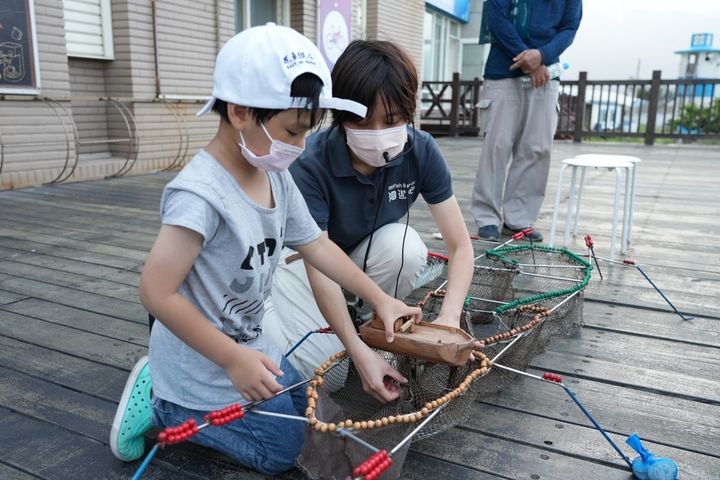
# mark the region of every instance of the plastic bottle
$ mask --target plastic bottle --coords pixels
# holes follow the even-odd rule
[[[551,80],[552,79],[559,79],[563,71],[569,69],[569,63],[564,63],[558,62],[547,66]],[[532,86],[532,79],[528,76],[521,76],[521,80],[523,87],[528,88]]]

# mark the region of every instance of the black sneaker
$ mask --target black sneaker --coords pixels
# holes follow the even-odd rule
[[[482,240],[497,242],[500,238],[500,233],[498,227],[494,225],[489,225],[478,228],[478,237]]]
[[[542,234],[538,230],[532,229],[531,233],[524,236],[523,239],[528,241],[537,242],[543,242],[544,238]],[[525,229],[513,229],[507,226],[508,225],[503,225],[503,234],[510,236],[520,231]]]

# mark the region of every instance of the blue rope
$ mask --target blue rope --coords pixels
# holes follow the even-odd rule
[[[302,337],[299,341],[295,343],[292,347],[283,357],[288,358],[300,345],[312,335],[316,331],[310,331]]]
[[[680,312],[658,287],[655,284],[649,277],[638,265],[634,265],[635,267],[645,278],[654,288],[661,296],[670,306],[674,311],[676,313],[685,321],[692,320],[694,317],[687,316]]]
[[[140,466],[135,473],[131,480],[139,480],[149,464],[157,452],[159,448],[159,444],[155,444],[151,451],[147,455]]]
[[[630,460],[620,449],[617,445],[595,419],[590,413],[581,403],[574,394],[568,387],[564,385],[560,385],[586,416],[600,432],[616,451],[632,470],[632,464]]]

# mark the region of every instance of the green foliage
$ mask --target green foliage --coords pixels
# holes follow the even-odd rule
[[[673,130],[680,129],[685,133],[696,134],[703,134],[720,133],[720,98],[718,98],[709,107],[701,108],[696,104],[691,104],[684,106],[680,117],[672,122],[672,126]]]

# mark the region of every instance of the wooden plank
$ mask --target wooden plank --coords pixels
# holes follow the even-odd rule
[[[95,397],[85,393],[81,393],[42,379],[34,377],[0,366],[0,406],[47,423],[61,427],[78,434],[101,441],[108,440],[117,403]]]
[[[628,480],[628,472],[624,469],[569,456],[494,437],[490,437],[461,428],[454,428],[427,439],[414,443],[411,449],[428,457],[456,463],[495,475],[509,478],[560,479],[601,478],[605,480],[617,479]]]
[[[651,442],[668,445],[713,456],[718,456],[717,441],[720,436],[720,407],[708,404],[651,392],[624,387],[592,380],[563,376],[564,383],[570,388],[604,428],[612,432],[636,432]],[[512,381],[503,391],[482,400],[483,404],[490,404],[520,412],[527,412],[550,419],[582,425],[589,425],[587,419],[562,389],[521,376]],[[533,373],[542,374],[543,370],[530,369]]]
[[[611,304],[594,302],[585,300],[584,306],[585,328],[600,329],[620,333],[624,333],[689,343],[706,346],[720,347],[720,333],[717,320],[698,317],[690,321],[683,320],[674,313],[651,311]]]
[[[589,364],[583,363],[582,357],[574,353],[564,353],[548,351],[533,359],[532,367],[542,370],[582,378],[587,378],[615,384],[632,389],[642,389],[696,401],[720,404],[720,386],[716,380],[710,380],[685,374],[675,373],[671,371],[652,370],[623,363],[596,359],[586,359]]]
[[[78,216],[85,214],[100,214],[133,224],[137,228],[150,228],[154,226],[159,226],[159,199],[145,209],[105,205],[107,204],[77,202],[60,197],[43,198],[36,193],[32,194],[27,191],[17,191],[11,196],[0,194],[0,202],[9,209],[16,210],[25,210],[33,213],[36,209],[40,212],[55,212],[59,218]]]
[[[582,426],[534,415],[530,412],[520,412],[496,406],[474,402],[470,409],[470,419],[464,427],[491,437],[504,439],[516,443],[525,444],[554,453],[590,459],[623,469],[628,469],[626,464],[597,430],[588,421]],[[680,446],[672,446],[650,442],[644,442],[645,446],[657,455],[673,459],[678,465],[681,479],[707,479],[715,472],[720,472],[720,457],[713,457],[686,450]],[[638,455],[624,442],[631,432],[623,432],[619,434],[608,432],[614,441],[631,461]],[[648,425],[645,432],[637,432],[641,435],[653,429],[653,425]],[[663,439],[674,444],[674,438]]]
[[[139,272],[126,268],[109,267],[54,255],[48,255],[36,252],[31,252],[19,250],[14,248],[4,247],[0,252],[0,260],[5,259],[22,264],[35,266],[45,269],[66,272],[110,281],[114,283],[138,287],[139,282]]]
[[[4,407],[39,422],[44,435],[53,435],[53,427],[57,427],[72,434],[94,440],[103,445],[105,450],[98,453],[105,457],[110,457],[111,453],[108,443],[112,422],[118,402],[100,399],[88,394],[77,392],[50,382],[0,367],[0,412]],[[152,465],[157,466],[167,465],[172,467],[167,478],[186,478],[173,475],[175,471],[181,471],[193,478],[221,478],[234,479],[239,475],[249,479],[259,479],[264,477],[237,464],[232,460],[212,450],[189,444],[168,447],[152,461]],[[138,461],[127,465],[137,468],[140,462]]]
[[[12,252],[23,251],[30,254],[46,255],[52,257],[66,258],[95,265],[99,265],[128,270],[137,269],[145,260],[132,260],[121,256],[95,253],[77,248],[80,245],[65,247],[40,243],[27,239],[21,239],[10,237],[0,236],[0,253],[5,252],[5,255],[12,255]]]
[[[416,451],[411,448],[406,457],[400,477],[400,480],[426,480],[430,478],[442,479],[465,480],[496,480],[502,478],[508,478],[481,471],[451,462],[435,458]]]
[[[131,368],[137,359],[146,354],[147,350],[145,346],[120,341],[93,333],[75,329],[25,316],[3,311],[3,321],[0,325],[0,335],[61,352],[71,354],[102,364],[120,368]]]
[[[123,387],[131,368],[139,357],[135,358],[129,358],[120,366],[111,367],[90,361],[71,354],[67,354],[3,336],[0,337],[0,365],[7,368],[33,377],[38,378],[78,391],[90,394],[106,400],[117,401],[121,396]]]
[[[637,387],[658,388],[681,395],[695,396],[720,404],[720,385],[717,385],[717,372],[720,365],[720,352],[716,348],[693,345],[679,345],[675,342],[603,331],[583,331],[581,335],[574,337],[560,337],[553,339],[545,352],[536,358],[537,364],[549,365],[552,361],[550,357],[558,360],[573,357],[574,361],[565,363],[561,368],[584,376],[598,373],[603,376],[605,369],[616,370],[610,379],[617,382],[633,384]]]
[[[130,302],[139,303],[137,286],[119,283],[85,275],[72,273],[67,271],[50,269],[44,267],[0,259],[0,270],[16,278],[42,282],[46,284],[69,288],[86,293],[101,295]]]
[[[37,477],[32,476],[14,468],[0,463],[0,478],[7,480],[36,480]]]
[[[68,327],[105,336],[110,338],[143,346],[147,346],[149,331],[147,317],[131,321],[111,317],[34,298],[29,298],[9,305],[1,306],[1,310]]]
[[[124,480],[131,477],[135,470],[135,464],[121,462],[112,456],[106,446],[94,440],[69,432],[65,429],[14,413],[4,408],[0,408],[0,428],[4,432],[0,437],[0,462],[11,467],[21,468],[39,479],[68,480],[75,480],[79,478],[96,478]],[[197,478],[183,475],[180,471],[162,468],[162,462],[152,462],[143,478],[149,480],[167,478],[169,472],[174,479]]]
[[[100,243],[104,245],[110,245],[128,249],[149,251],[151,247],[158,228],[153,229],[146,232],[124,232],[117,227],[120,221],[108,223],[106,227],[102,225],[91,226],[75,225],[63,218],[62,222],[63,228],[59,229],[54,226],[49,226],[41,220],[29,221],[29,217],[25,216],[21,219],[11,218],[7,219],[9,227],[4,234],[18,238],[23,238],[29,235],[41,234],[50,235],[61,235],[65,238],[76,240],[83,243]]]
[[[28,298],[26,295],[19,294],[11,292],[0,290],[0,305],[5,305],[13,303],[23,299]]]
[[[26,240],[30,240],[52,246],[69,247],[81,247],[85,250],[96,253],[120,256],[138,261],[143,261],[147,255],[147,249],[126,248],[117,246],[90,238],[75,238],[58,230],[56,234],[48,234],[20,231],[5,225],[0,225],[0,236],[6,236]]]
[[[123,319],[133,321],[143,321],[147,318],[147,314],[142,306],[138,303],[86,292],[75,289],[7,275],[0,273],[0,289],[15,293],[45,300],[63,305]]]

